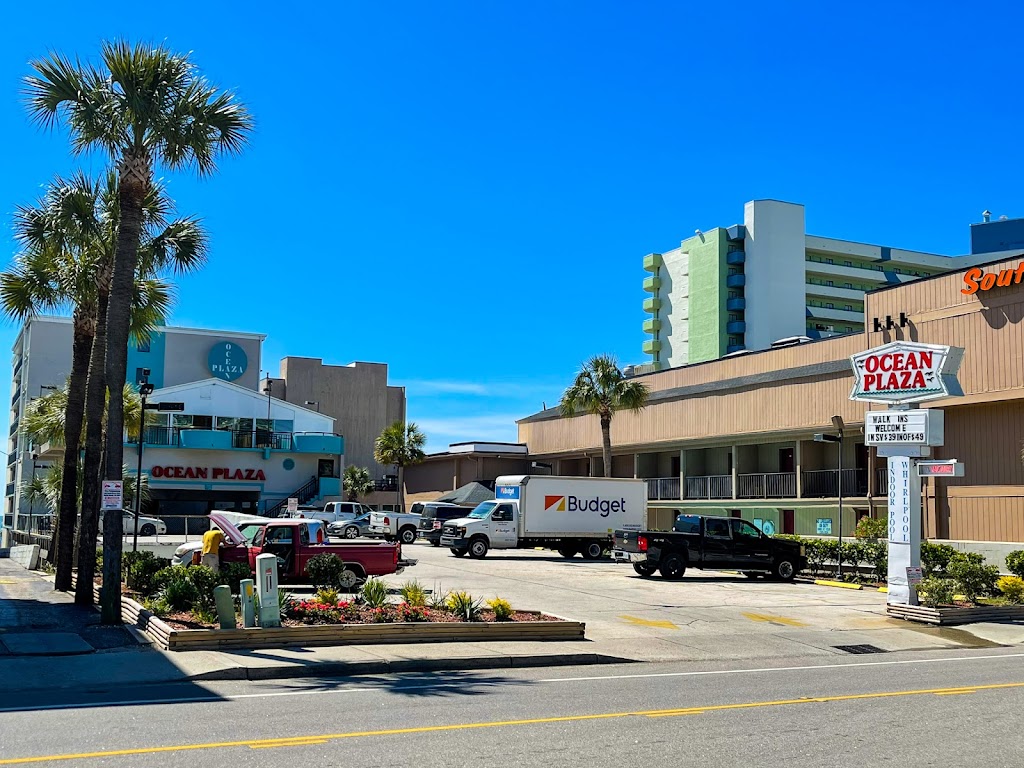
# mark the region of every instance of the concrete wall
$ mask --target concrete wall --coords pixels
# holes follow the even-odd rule
[[[718,359],[726,353],[727,337],[725,333],[728,267],[726,257],[728,237],[725,229],[718,228],[687,239],[681,246],[689,255],[689,292],[688,363],[694,363]]]
[[[388,369],[386,364],[357,362],[346,366],[324,365],[322,359],[287,357],[281,360],[281,376],[285,382],[285,398],[292,403],[301,404],[308,400],[319,402],[321,413],[335,418],[334,431],[345,436],[346,464],[367,467],[374,479],[393,472],[393,468],[379,466],[373,459],[375,441],[384,428],[405,416],[405,388],[387,386]]]
[[[661,345],[659,359],[665,367],[684,365],[689,361],[689,254],[680,247],[663,254],[663,265],[660,269],[661,287],[657,295],[662,302],[661,307],[656,316],[661,320],[661,329],[658,335]]]
[[[748,349],[766,349],[774,341],[791,336],[804,335],[806,328],[806,304],[805,229],[804,206],[772,200],[758,200],[746,203],[744,212],[745,250],[746,345]]]
[[[208,364],[210,350],[217,344],[224,341],[230,342],[244,350],[247,360],[245,373],[239,379],[233,379],[233,383],[256,391],[261,367],[261,341],[260,337],[226,334],[191,333],[186,330],[168,329],[165,334],[165,369],[163,387],[203,380],[212,377]],[[130,376],[135,372],[133,368],[128,371]]]

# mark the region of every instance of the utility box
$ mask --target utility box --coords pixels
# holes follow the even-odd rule
[[[264,628],[281,626],[279,603],[278,576],[278,569],[277,556],[273,554],[262,554],[256,557],[256,573],[258,585],[259,605],[259,618],[260,626]]]

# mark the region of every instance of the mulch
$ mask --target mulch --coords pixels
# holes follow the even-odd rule
[[[364,625],[382,623],[460,623],[465,620],[447,611],[430,610],[428,622],[405,622],[398,620],[396,615],[392,621],[380,622],[374,620],[374,611],[370,608],[359,608],[359,620],[342,620],[336,624],[347,624]],[[198,622],[191,612],[177,612],[159,617],[172,628],[178,630],[213,629],[219,625]],[[507,621],[518,622],[559,621],[556,617],[532,612],[515,611]],[[284,618],[281,626],[289,627],[318,626],[324,623],[303,622],[295,619]],[[485,623],[492,623],[496,622],[493,611],[482,611],[479,621]],[[236,627],[241,629],[241,624],[236,618]]]

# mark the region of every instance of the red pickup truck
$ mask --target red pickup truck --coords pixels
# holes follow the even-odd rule
[[[222,562],[246,562],[255,574],[256,556],[270,552],[278,557],[280,582],[302,582],[306,574],[307,564],[311,558],[321,554],[335,554],[345,563],[345,569],[342,575],[342,587],[351,589],[360,586],[367,577],[399,573],[417,561],[402,558],[401,543],[348,541],[335,543],[311,540],[308,521],[300,519],[273,519],[256,531],[247,544],[246,537],[227,519],[214,512],[209,518],[226,536],[226,541],[220,552]]]

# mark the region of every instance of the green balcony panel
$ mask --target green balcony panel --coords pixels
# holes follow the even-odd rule
[[[660,340],[656,339],[653,339],[643,342],[643,354],[654,354],[659,352],[661,348]]]
[[[652,272],[656,272],[663,264],[663,258],[661,253],[652,253],[644,257],[643,266],[645,271]]]
[[[651,297],[644,300],[643,305],[643,310],[646,312],[657,312],[661,307],[661,300],[656,297]]]
[[[644,321],[643,326],[643,331],[646,333],[654,333],[660,330],[661,326],[660,318],[649,318]]]
[[[647,277],[643,282],[643,289],[648,292],[655,293],[661,288],[661,279],[657,276]]]

